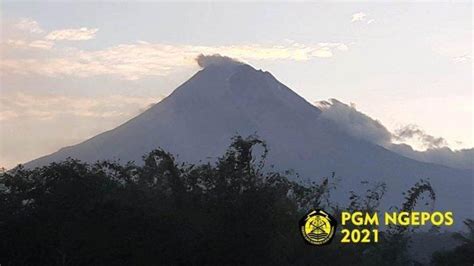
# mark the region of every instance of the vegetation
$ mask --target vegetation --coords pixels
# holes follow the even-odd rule
[[[453,233],[453,238],[459,241],[461,244],[452,250],[444,251],[438,251],[433,254],[432,260],[432,264],[435,265],[472,265],[474,261],[474,220],[468,218],[464,223],[468,230],[467,234],[457,233]]]
[[[255,137],[235,137],[227,152],[214,164],[190,165],[178,164],[172,155],[159,149],[146,155],[142,167],[131,163],[124,165],[106,161],[90,165],[73,159],[30,170],[20,167],[0,174],[0,265],[7,265],[247,265],[312,265],[316,264],[401,265],[410,262],[406,255],[408,237],[403,229],[395,228],[380,237],[384,239],[377,245],[341,245],[337,239],[330,245],[316,248],[305,243],[299,233],[298,221],[309,209],[322,207],[337,214],[342,208],[330,204],[328,195],[334,186],[329,178],[324,178],[319,184],[313,183],[305,185],[290,181],[279,173],[263,172],[267,150],[264,142]],[[375,211],[385,191],[385,184],[376,184],[362,196],[352,193],[349,209]],[[433,191],[428,183],[419,183],[407,194],[407,202],[402,208],[411,209],[422,192]],[[472,250],[472,220],[470,242],[466,242],[467,250]],[[451,253],[436,256],[436,261],[443,261]],[[454,255],[464,254],[466,249],[461,249]],[[261,150],[261,156],[256,157],[256,148]]]

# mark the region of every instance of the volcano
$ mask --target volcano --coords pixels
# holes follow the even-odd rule
[[[471,170],[461,170],[439,165],[421,162],[405,157],[365,140],[359,139],[343,131],[332,122],[320,115],[322,111],[295,93],[269,73],[229,59],[208,64],[175,90],[170,95],[141,114],[116,128],[98,135],[79,144],[61,149],[54,153],[37,159],[25,164],[26,167],[36,167],[63,160],[70,157],[89,162],[105,159],[140,162],[143,155],[152,150],[160,147],[176,156],[179,161],[193,163],[206,160],[212,161],[223,154],[230,143],[232,137],[237,135],[246,136],[256,134],[267,143],[269,151],[266,165],[275,165],[275,170],[282,171],[292,169],[303,179],[317,180],[334,172],[341,181],[335,196],[339,201],[348,198],[348,191],[359,189],[361,181],[386,182],[388,190],[384,202],[385,206],[395,205],[399,206],[403,198],[401,193],[409,188],[422,178],[429,179],[437,194],[436,210],[454,211],[456,219],[472,216],[473,210],[472,186],[473,174]]]

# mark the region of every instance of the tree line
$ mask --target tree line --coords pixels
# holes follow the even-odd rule
[[[173,155],[161,149],[154,150],[143,157],[143,164],[103,161],[91,164],[72,159],[33,169],[20,167],[0,173],[0,265],[310,265],[319,264],[342,265],[404,265],[416,263],[407,254],[410,235],[402,228],[391,228],[382,233],[379,245],[341,245],[336,238],[331,245],[316,248],[305,243],[299,232],[298,221],[309,209],[324,207],[336,215],[343,209],[375,211],[385,191],[385,184],[376,184],[364,195],[350,194],[351,204],[344,208],[330,203],[329,196],[334,187],[331,178],[323,178],[321,182],[303,183],[289,180],[283,173],[264,171],[267,149],[265,143],[254,135],[246,138],[235,136],[226,152],[214,163],[190,164],[178,163]],[[450,265],[454,262],[473,264],[473,224],[470,220],[465,223],[470,229],[470,236],[455,235],[463,243],[455,249],[434,254],[432,264]],[[433,190],[428,182],[418,182],[406,195],[406,201],[402,208],[410,209],[421,194]],[[255,152],[256,148],[261,151],[258,157]]]

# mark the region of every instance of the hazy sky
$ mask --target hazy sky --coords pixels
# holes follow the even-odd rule
[[[61,147],[73,144],[118,125],[141,112],[152,103],[159,101],[199,69],[193,59],[200,53],[208,54],[219,53],[239,59],[271,72],[281,81],[311,102],[335,98],[347,103],[354,103],[359,110],[380,121],[392,131],[409,124],[415,124],[431,135],[445,138],[451,148],[473,147],[472,44],[472,3],[426,3],[408,4],[368,3],[364,4],[346,3],[244,3],[199,3],[185,4],[105,2],[101,3],[45,2],[17,2],[1,1],[0,120],[0,166],[9,167],[55,151]]]

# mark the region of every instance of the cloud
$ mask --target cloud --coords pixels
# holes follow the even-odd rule
[[[360,22],[366,22],[366,24],[371,24],[375,22],[375,19],[371,18],[369,18],[367,14],[363,12],[357,12],[359,13],[354,13],[352,16],[351,23]]]
[[[354,13],[352,16],[351,22],[353,22],[364,21],[367,15],[366,14],[362,12],[357,12],[359,13]]]
[[[48,34],[41,28],[38,22],[30,18],[21,18],[18,22],[13,24],[7,21],[3,26],[3,34],[0,49],[0,53],[9,55],[15,51],[11,49],[28,49],[32,48],[35,49],[50,50],[55,46],[55,41],[66,40],[87,40],[93,38],[98,30],[99,29],[90,29],[86,28],[57,30],[53,31]],[[41,54],[28,54],[33,57],[42,56]]]
[[[343,53],[349,49],[345,43],[322,43],[307,45],[293,42],[282,45],[245,44],[239,45],[213,46],[173,45],[159,43],[150,43],[141,41],[133,44],[122,44],[99,50],[87,51],[71,48],[65,50],[55,49],[55,54],[50,54],[41,58],[23,58],[3,60],[0,64],[0,70],[8,73],[25,74],[34,74],[52,77],[70,76],[81,77],[88,77],[100,75],[115,75],[122,79],[135,80],[150,76],[165,76],[182,67],[195,67],[196,63],[195,58],[201,54],[218,54],[244,61],[267,60],[282,60],[305,61],[314,59],[331,57],[336,53]]]
[[[453,58],[453,61],[457,63],[460,63],[467,62],[471,61],[471,56],[468,54],[460,56],[458,56]]]
[[[153,104],[160,101],[164,96],[155,97],[118,95],[87,97],[18,93],[8,93],[2,92],[0,96],[0,135],[3,139],[0,148],[0,160],[1,166],[12,167],[19,163],[25,162],[53,152],[59,148],[75,144],[122,124]]]
[[[321,49],[315,50],[310,54],[313,56],[323,58],[328,57],[332,57],[333,55],[332,50],[326,47],[322,47]]]
[[[464,169],[474,169],[473,163],[474,157],[474,149],[466,149],[454,151],[447,147],[446,140],[429,135],[417,126],[413,125],[409,125],[401,128],[392,133],[380,122],[357,110],[354,105],[348,105],[334,99],[327,101],[316,102],[315,105],[322,110],[321,118],[332,121],[341,130],[350,136],[376,144],[386,148],[403,156],[420,161],[439,164],[455,168]],[[396,141],[405,141],[412,138],[420,142],[429,149],[422,151],[416,151],[411,146],[404,143],[393,143]]]
[[[327,101],[316,102],[315,105],[323,111],[320,117],[333,121],[340,128],[347,133],[355,137],[369,141],[382,146],[387,147],[394,142],[405,142],[411,140],[416,140],[425,148],[430,149],[443,147],[447,145],[447,141],[440,137],[435,137],[428,134],[418,126],[412,124],[404,126],[396,130],[392,133],[379,121],[374,119],[359,111],[352,105],[350,106],[335,99],[331,99]]]
[[[434,53],[440,56],[448,58],[455,63],[469,63],[466,65],[470,67],[470,63],[472,58],[472,40],[470,34],[460,34],[464,32],[462,32],[455,34],[450,32],[448,36],[443,35],[439,36],[433,36],[432,46],[431,48]]]
[[[76,41],[89,40],[95,38],[96,33],[98,32],[98,28],[91,28],[91,29],[84,27],[77,29],[68,29],[56,30],[49,33],[45,38],[48,40],[61,40]]]
[[[95,28],[84,28],[61,29],[53,31],[48,34],[34,35],[7,31],[11,33],[4,36],[9,41],[0,43],[1,53],[9,56],[0,61],[0,71],[5,74],[36,75],[51,77],[76,77],[83,78],[107,75],[112,75],[121,79],[136,80],[153,76],[165,76],[185,68],[193,68],[197,65],[195,58],[200,54],[212,55],[219,54],[244,62],[260,60],[282,60],[305,61],[321,58],[329,58],[349,50],[348,44],[332,42],[309,44],[303,44],[288,40],[282,44],[246,44],[213,46],[178,44],[152,43],[141,40],[134,43],[122,44],[95,50],[82,50],[71,46],[55,45],[56,42],[64,40],[72,41],[87,40],[94,38],[99,29]],[[30,31],[40,32],[38,23],[31,19],[23,19],[18,26],[6,25],[5,29],[18,31],[19,28]],[[23,51],[15,51],[15,49],[29,49],[32,48],[38,50],[22,54]]]
[[[29,42],[29,47],[43,49],[50,49],[54,46],[54,42],[41,40],[37,40],[30,43]]]
[[[428,134],[423,130],[416,125],[411,124],[402,127],[394,131],[393,138],[397,141],[405,141],[411,139],[418,139],[425,147],[430,149],[434,148],[438,148],[446,146],[447,144],[446,140],[440,137],[435,137]]]
[[[29,18],[21,18],[19,22],[14,25],[15,27],[16,28],[22,31],[26,31],[32,33],[42,33],[45,31],[40,27],[38,22]]]
[[[163,97],[156,98],[154,97],[135,97],[120,95],[115,95],[99,97],[80,97],[49,95],[36,95],[21,93],[13,94],[0,94],[0,121],[9,121],[13,119],[24,119],[47,120],[54,119],[62,116],[69,115],[80,117],[102,118],[119,117],[130,117],[136,114],[140,110],[148,106],[161,100]]]
[[[367,19],[367,24],[371,24],[376,21],[374,20],[376,19],[369,19],[368,21]]]
[[[198,65],[202,68],[205,68],[211,65],[236,65],[242,64],[242,63],[235,59],[217,54],[211,55],[205,55],[201,54],[196,57],[196,61]]]
[[[27,46],[27,42],[24,40],[8,39],[4,42],[7,45],[14,47],[16,47],[20,48],[25,47]]]
[[[323,101],[315,103],[316,106],[322,110],[321,117],[333,121],[341,130],[354,137],[368,141],[379,145],[384,146],[391,142],[391,133],[379,121],[375,120],[364,114],[356,110],[355,106],[350,106],[335,99],[331,99],[328,101]]]
[[[46,50],[50,49],[54,46],[54,42],[42,40],[37,40],[29,42],[30,41],[24,40],[8,39],[4,42],[1,43],[14,48],[26,49],[31,48],[46,49]]]
[[[429,149],[425,151],[418,151],[414,150],[411,146],[404,144],[394,144],[389,147],[390,151],[391,150],[402,155],[419,161],[438,164],[460,169],[469,169],[474,170],[474,164],[473,166],[474,156],[474,148],[458,150],[454,151],[447,147]]]

